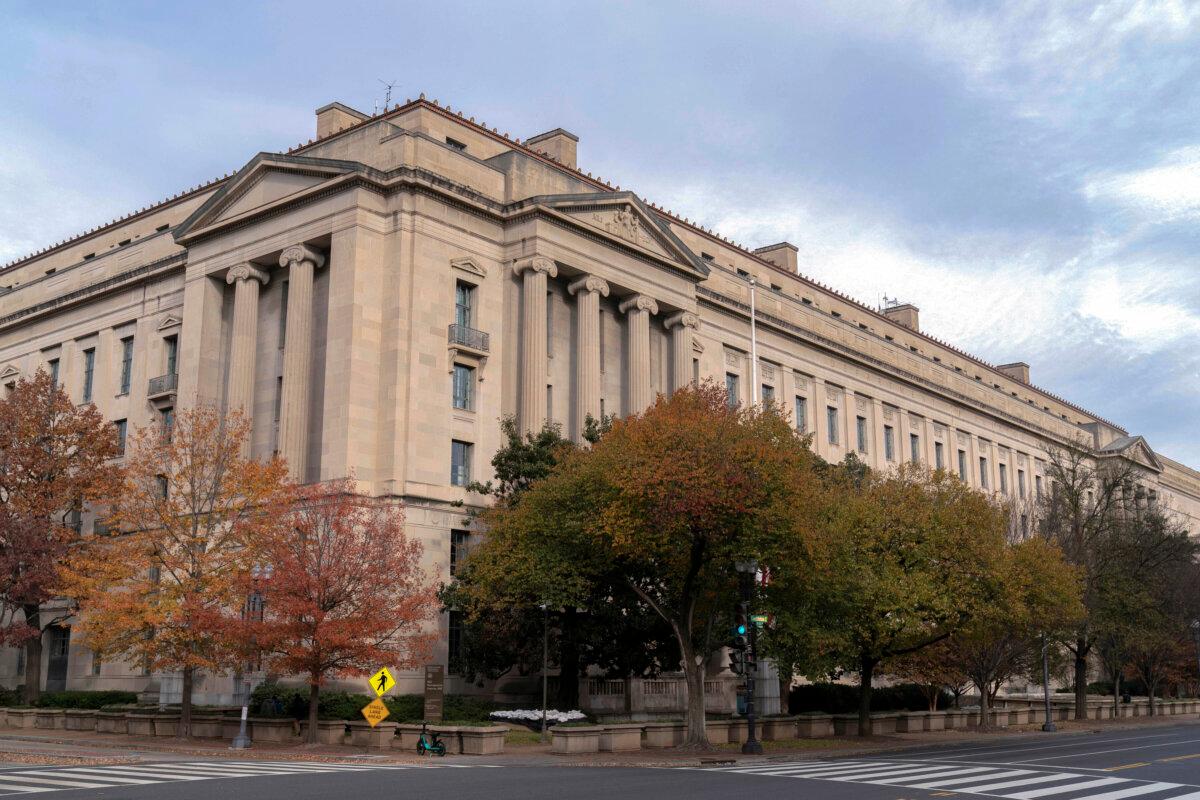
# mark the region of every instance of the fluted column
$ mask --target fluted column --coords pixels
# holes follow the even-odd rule
[[[589,415],[598,421],[600,417],[601,381],[599,310],[600,297],[608,297],[610,290],[608,283],[599,277],[589,275],[580,278],[568,285],[569,293],[576,296],[577,310],[576,402],[576,418],[579,431],[582,436],[586,420]]]
[[[628,364],[627,381],[629,404],[628,413],[639,413],[647,408],[652,402],[649,326],[650,316],[658,313],[658,306],[654,299],[644,295],[634,295],[623,301],[618,309],[627,316],[628,330]]]
[[[513,272],[523,276],[522,295],[522,333],[520,423],[524,431],[538,432],[546,422],[547,336],[546,294],[548,278],[557,276],[557,267],[552,259],[536,256],[516,262]]]
[[[280,415],[279,452],[288,463],[291,476],[300,483],[306,479],[306,462],[310,424],[309,404],[311,376],[313,314],[313,285],[314,271],[324,265],[326,258],[320,253],[304,244],[285,249],[279,259],[280,266],[288,269],[288,292]]]
[[[688,385],[692,380],[692,334],[698,329],[698,317],[693,313],[682,311],[669,316],[664,322],[665,326],[671,333],[673,379],[671,389],[677,391]]]
[[[242,411],[248,418],[252,418],[253,410],[252,406],[257,340],[258,305],[260,285],[265,285],[269,279],[267,273],[249,264],[243,264],[228,270],[226,282],[235,286],[233,318],[226,400],[228,411]]]

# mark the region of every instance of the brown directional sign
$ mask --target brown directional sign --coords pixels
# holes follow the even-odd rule
[[[424,693],[424,720],[429,721],[441,721],[443,717],[444,677],[444,667],[440,665],[426,665],[425,670]]]

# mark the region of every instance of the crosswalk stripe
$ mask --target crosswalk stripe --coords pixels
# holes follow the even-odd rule
[[[243,768],[207,767],[184,765],[170,765],[171,772],[181,772],[187,774],[216,775],[242,776],[255,775],[273,775],[296,774],[297,771],[280,768]]]
[[[785,762],[766,765],[757,765],[750,767],[739,767],[726,770],[721,770],[739,773],[750,773],[783,769],[794,770],[801,772],[814,772],[837,771],[868,766],[871,762],[863,762],[839,762],[835,764],[828,762]]]
[[[50,789],[65,788],[113,788],[109,784],[86,782],[82,780],[74,781],[49,779],[29,776],[19,773],[13,773],[21,776],[18,778],[5,778],[1,780],[11,780],[25,784],[48,784]]]
[[[100,774],[106,774],[113,773],[119,776],[146,777],[170,780],[204,780],[204,776],[198,776],[178,775],[167,772],[150,769],[125,767],[105,767]],[[93,773],[97,770],[86,770]]]
[[[938,773],[930,773],[918,776],[918,779],[922,780],[939,777],[950,778],[956,775],[961,775],[974,772],[976,773],[988,771],[992,768],[982,768],[960,769],[946,769]],[[865,781],[866,783],[882,785],[897,784],[903,784],[907,785],[913,778],[910,774],[896,777]]]
[[[1159,782],[1139,785],[1096,795],[1089,795],[1085,800],[1120,800],[1124,798],[1164,791],[1179,787],[1179,784]]]
[[[868,781],[881,778],[919,776],[925,773],[939,773],[946,774],[946,765],[942,764],[934,766],[921,766],[909,765],[902,767],[895,767],[885,770],[874,770],[832,777],[827,780],[843,782]]]
[[[1054,773],[1013,781],[1008,781],[980,786],[972,786],[971,792],[982,792],[1015,787],[1077,778],[1082,777],[1076,774],[1068,773]]]
[[[944,779],[937,780],[926,783],[910,784],[906,788],[929,789],[935,789],[998,779],[1033,774],[1027,770],[1008,770],[1010,771],[994,772],[984,775],[974,775],[965,778],[948,780]],[[972,791],[969,786],[961,791]]]
[[[38,776],[62,776],[71,777],[72,773],[65,770],[24,770],[19,773],[14,774]],[[153,783],[157,781],[149,781],[137,779],[105,776],[104,780],[120,785],[124,784],[135,785]],[[96,779],[95,776],[86,773],[86,771],[78,777],[88,780]]]
[[[220,766],[226,768],[245,770],[286,770],[294,772],[362,771],[373,769],[369,767],[363,767],[355,765],[327,764],[312,765],[308,764],[267,763],[263,763],[227,765],[203,764],[192,764],[186,765],[201,768]]]
[[[1077,791],[1099,787],[1125,783],[1129,783],[1127,779],[1111,778],[1103,778],[1083,782],[1027,791],[1004,796],[1016,800],[1033,800],[1040,797]]]
[[[52,791],[56,791],[56,789],[49,787],[36,787],[26,784],[16,784],[18,783],[7,784],[7,781],[0,780],[0,792],[5,794],[18,792],[27,793],[34,793]]]
[[[869,768],[868,764],[857,764],[853,765],[842,765],[835,767],[826,766],[821,768],[782,765],[763,766],[733,770],[749,774],[788,774],[801,776],[819,776],[834,775],[852,772]]]

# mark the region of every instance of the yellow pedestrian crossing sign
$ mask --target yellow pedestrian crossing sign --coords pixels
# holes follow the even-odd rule
[[[395,680],[386,667],[382,668],[371,677],[369,682],[371,687],[378,696],[382,696],[395,685]]]
[[[362,709],[362,714],[372,728],[389,716],[389,711],[386,704],[378,697]]]

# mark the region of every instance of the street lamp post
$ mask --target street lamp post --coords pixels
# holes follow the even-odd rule
[[[1055,732],[1057,729],[1053,722],[1050,690],[1049,681],[1049,670],[1048,661],[1049,641],[1048,637],[1043,636],[1042,658],[1043,672],[1044,706],[1045,704],[1045,721],[1041,729],[1046,732]]]
[[[247,599],[246,605],[243,611],[243,620],[248,622],[252,620],[262,621],[265,607],[265,601],[258,589],[259,578],[264,576],[269,577],[269,569],[265,571],[256,566],[252,570],[252,577],[254,589]],[[247,732],[248,710],[252,689],[249,674],[251,670],[247,668],[243,688],[244,693],[241,714],[239,731],[231,743],[231,749],[249,749],[253,743]],[[253,666],[247,663],[247,667]]]
[[[747,741],[742,745],[741,752],[745,754],[761,755],[763,751],[762,745],[756,738],[755,687],[755,674],[757,670],[756,643],[757,626],[751,622],[748,626],[748,654],[746,671],[746,699]],[[758,570],[757,560],[752,560],[736,562],[735,567],[739,575],[741,600],[749,605],[753,602],[755,577]]]
[[[540,606],[544,613],[543,638],[542,690],[541,740],[545,742],[547,738],[547,724],[548,684],[548,606],[544,604]]]
[[[1198,694],[1200,694],[1200,617],[1192,621],[1190,625],[1196,645],[1197,651],[1198,679]]]

